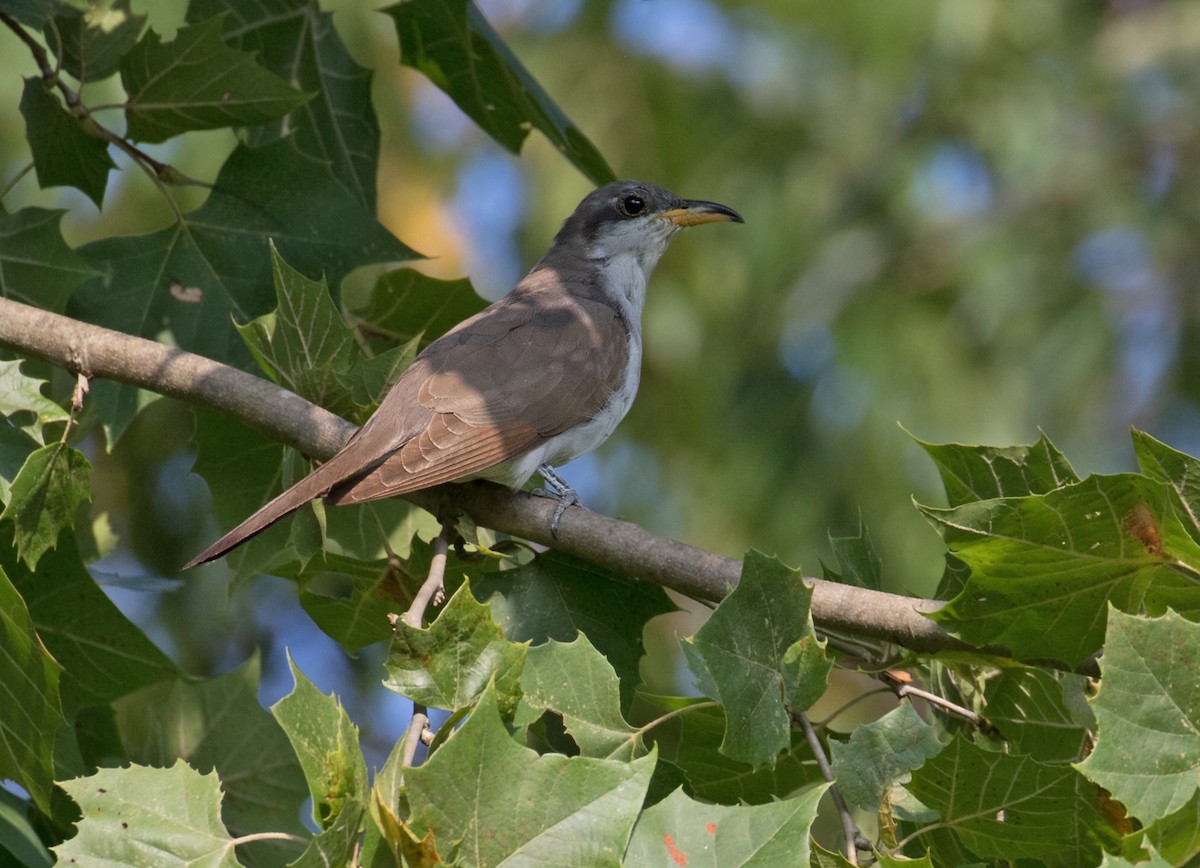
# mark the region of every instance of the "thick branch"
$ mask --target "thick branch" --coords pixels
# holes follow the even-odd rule
[[[356,430],[352,424],[271,383],[194,354],[71,319],[5,299],[0,299],[0,343],[73,372],[117,381],[220,410],[313,458],[328,459]],[[548,532],[554,502],[483,482],[438,487],[406,496],[409,500],[441,517],[465,512],[481,525],[577,555],[614,570],[630,574],[702,600],[719,602],[738,581],[740,561],[651,534],[635,525],[581,509],[569,509],[562,518],[557,539]],[[820,627],[886,640],[918,652],[969,648],[922,615],[938,608],[941,603],[862,589],[808,578],[814,584],[813,618]]]

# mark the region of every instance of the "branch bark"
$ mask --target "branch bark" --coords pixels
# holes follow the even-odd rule
[[[356,430],[353,424],[265,380],[187,352],[0,298],[0,344],[78,374],[114,380],[229,413],[244,423],[312,457],[328,460]],[[638,526],[581,509],[567,509],[555,539],[548,529],[555,503],[486,482],[442,486],[410,494],[407,499],[441,517],[467,513],[477,524],[583,557],[603,566],[653,582],[696,599],[718,603],[736,584],[741,570],[740,561],[649,533]],[[912,598],[806,578],[814,587],[812,606],[814,620],[819,627],[885,640],[920,653],[971,648],[923,616],[942,606],[940,601]]]

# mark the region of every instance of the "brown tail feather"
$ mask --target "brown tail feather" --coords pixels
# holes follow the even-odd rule
[[[324,493],[339,480],[336,458],[320,467],[266,504],[183,566],[183,570],[214,560],[263,531],[276,522]]]

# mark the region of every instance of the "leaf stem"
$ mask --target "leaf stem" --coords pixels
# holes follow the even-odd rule
[[[845,842],[845,857],[852,864],[857,865],[858,843],[863,837],[840,791],[820,739],[807,715],[802,712],[796,712],[792,715],[799,723],[825,780],[830,784],[829,792],[841,821]]]

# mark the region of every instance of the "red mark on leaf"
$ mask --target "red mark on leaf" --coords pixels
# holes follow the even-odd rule
[[[675,864],[681,866],[686,866],[688,862],[686,854],[675,847],[674,839],[668,834],[663,836],[669,855]]]
[[[706,830],[710,835],[714,835],[717,831],[717,827],[716,823],[710,822],[706,826]]]

